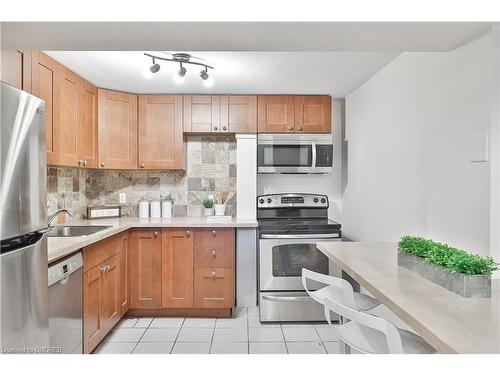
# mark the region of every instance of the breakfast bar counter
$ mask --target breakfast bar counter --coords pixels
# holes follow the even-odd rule
[[[398,266],[397,259],[397,242],[332,242],[324,243],[318,242],[317,246],[328,258],[339,266],[363,287],[375,297],[441,353],[500,353],[500,280],[492,280],[492,298],[464,298],[432,282],[409,270]]]

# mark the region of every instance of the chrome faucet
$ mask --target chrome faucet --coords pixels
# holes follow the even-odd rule
[[[53,214],[48,217],[48,226],[51,227],[52,227],[52,223],[57,217],[60,213],[65,212],[70,217],[74,216],[73,215],[72,211],[68,209],[59,209]]]

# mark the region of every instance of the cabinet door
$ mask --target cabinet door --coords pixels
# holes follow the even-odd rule
[[[99,161],[99,168],[114,169],[137,169],[137,96],[130,94],[101,89],[98,89],[98,139]]]
[[[257,130],[257,96],[223,96],[221,99],[221,120],[220,131],[224,132],[239,133],[255,133]]]
[[[66,166],[78,166],[77,144],[78,114],[78,96],[80,83],[77,75],[60,65],[59,70],[60,74],[59,81],[59,142],[59,164]]]
[[[101,332],[100,306],[101,302],[101,274],[100,265],[84,273],[83,300],[83,309],[84,349],[84,353],[90,353],[99,343],[102,337]]]
[[[295,96],[295,131],[298,133],[331,133],[331,96]]]
[[[19,89],[29,92],[31,92],[31,86],[32,76],[31,71],[32,57],[30,51],[16,50],[1,50],[1,81],[5,82]]]
[[[200,308],[230,308],[234,307],[234,272],[232,268],[195,268],[195,277],[194,306]]]
[[[120,316],[123,316],[127,311],[129,307],[129,280],[128,276],[129,272],[129,253],[128,248],[129,246],[128,233],[119,236],[119,272],[119,298]]]
[[[100,317],[101,321],[102,333],[103,336],[109,332],[120,319],[119,293],[120,263],[119,255],[116,255],[104,263],[105,270],[102,273],[102,284]]]
[[[197,133],[195,132],[207,133],[212,131],[217,132],[220,130],[220,96],[201,95],[201,96],[183,96],[184,120],[184,132],[188,132]]]
[[[79,89],[79,104],[77,141],[78,139],[78,159],[83,161],[83,166],[87,168],[96,168],[97,164],[97,92],[96,88],[85,80],[81,79]]]
[[[191,231],[188,229],[166,229],[163,231],[162,248],[162,307],[185,307],[183,308],[193,307],[193,243]]]
[[[59,119],[59,73],[58,75],[59,65],[57,62],[41,52],[33,52],[32,77],[32,93],[45,101],[45,120],[46,142],[47,164],[56,164],[60,161],[58,153],[59,149],[58,141]]]
[[[294,96],[258,96],[258,133],[281,133],[294,132],[294,126],[295,122],[294,117]]]
[[[147,230],[132,230],[130,237],[130,245],[129,249],[130,255],[130,308],[157,308],[161,307],[161,278],[162,274],[161,253],[161,238],[159,230]]]
[[[184,149],[183,135],[182,112],[182,96],[150,95],[139,96],[139,167],[147,169],[182,169],[184,166],[183,147]]]

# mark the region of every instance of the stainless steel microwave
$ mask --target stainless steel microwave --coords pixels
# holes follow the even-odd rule
[[[308,135],[286,134],[258,134],[257,155],[258,173],[288,173],[292,174],[325,173],[332,172],[333,168],[333,140],[331,135]]]

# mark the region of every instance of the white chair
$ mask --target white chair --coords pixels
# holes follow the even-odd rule
[[[348,306],[354,309],[366,312],[381,304],[378,300],[365,294],[354,291],[352,285],[347,280],[340,278],[319,273],[303,268],[302,271],[302,283],[305,290],[313,299],[322,304],[324,299],[328,298],[339,301]],[[311,291],[308,286],[308,280],[309,280],[328,285],[317,290]]]
[[[363,353],[380,354],[431,354],[437,351],[419,336],[409,331],[398,328],[393,324],[387,320],[349,307],[327,297],[323,302],[325,310],[325,317],[331,328],[335,331],[339,338],[343,343],[356,350]],[[340,325],[335,324],[331,324],[331,313],[332,311],[349,320],[348,322]]]

